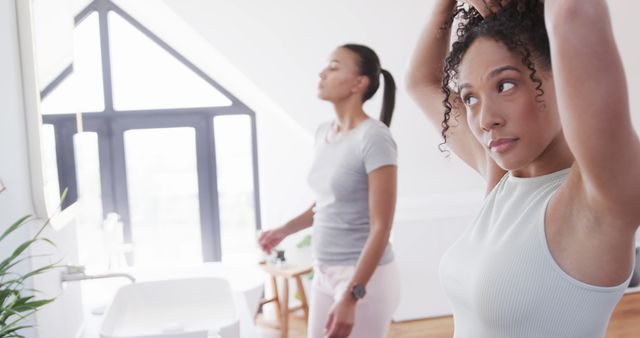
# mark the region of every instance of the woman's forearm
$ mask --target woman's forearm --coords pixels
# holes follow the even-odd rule
[[[451,25],[451,21],[447,27],[444,26],[450,18],[454,7],[456,4],[456,0],[437,0],[429,20],[423,30],[413,53],[407,77],[407,87],[411,90],[417,87],[432,86],[440,87],[442,79],[442,68],[444,60],[448,52],[450,39]]]
[[[314,214],[313,209],[315,207],[315,203],[306,210],[297,216],[286,223],[281,227],[283,231],[285,231],[287,235],[289,235],[304,229],[312,226],[313,222],[313,218]]]
[[[343,297],[351,298],[351,287],[356,284],[366,285],[378,266],[387,246],[389,240],[391,225],[386,226],[380,226],[373,228],[364,247],[356,266],[355,272]]]

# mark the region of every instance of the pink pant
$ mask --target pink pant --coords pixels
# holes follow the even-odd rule
[[[386,338],[392,316],[400,300],[400,285],[399,272],[396,262],[392,262],[384,265],[378,266],[366,287],[367,292],[365,297],[357,303],[354,326],[351,333],[350,338]],[[343,295],[355,270],[355,266],[329,266],[318,262],[314,269],[314,275],[311,294],[308,333],[308,338],[323,338],[325,325],[327,321],[329,312],[334,303]]]

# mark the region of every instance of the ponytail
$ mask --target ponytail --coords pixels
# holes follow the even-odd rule
[[[391,74],[387,71],[381,68],[379,59],[376,53],[369,47],[362,45],[349,43],[341,46],[341,48],[346,48],[358,55],[359,59],[358,63],[360,74],[368,77],[369,81],[369,86],[363,96],[363,102],[367,101],[375,94],[379,87],[380,83],[380,74],[384,79],[385,85],[381,111],[379,120],[389,127],[390,125],[395,104],[396,84]]]
[[[382,106],[380,116],[380,121],[384,123],[388,127],[390,126],[395,105],[396,84],[391,73],[384,69],[381,69],[381,73],[384,79],[384,88],[382,102]]]

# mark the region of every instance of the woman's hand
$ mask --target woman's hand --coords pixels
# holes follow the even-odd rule
[[[460,0],[463,2],[468,4],[473,7],[484,17],[485,17],[497,11],[509,2],[509,0]]]
[[[265,253],[269,254],[273,248],[279,244],[282,240],[288,236],[286,232],[282,227],[278,227],[278,228],[271,230],[266,231],[261,234],[258,241],[261,248]]]
[[[356,302],[350,294],[344,296],[340,301],[333,306],[329,314],[328,320],[325,326],[325,336],[328,338],[345,338],[349,336],[353,327],[355,318],[355,310]]]

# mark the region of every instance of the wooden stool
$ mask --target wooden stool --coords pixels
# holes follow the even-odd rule
[[[260,266],[271,276],[271,280],[273,293],[273,298],[269,299],[265,299],[260,303],[260,307],[271,302],[275,302],[276,311],[276,315],[278,323],[276,327],[280,329],[281,333],[281,338],[287,338],[288,334],[288,316],[290,312],[296,311],[302,309],[304,312],[305,323],[308,321],[308,304],[301,277],[311,272],[312,266],[295,266],[287,265],[280,267],[261,263]],[[301,305],[289,308],[289,279],[295,279],[299,298],[300,296]],[[283,278],[283,287],[282,292],[279,292],[277,277]]]

